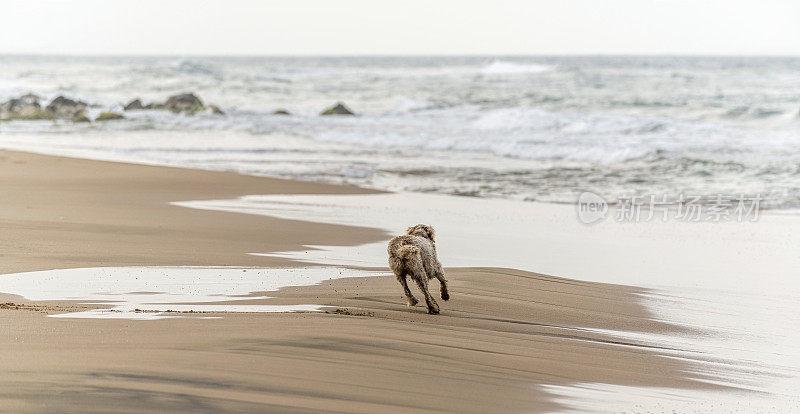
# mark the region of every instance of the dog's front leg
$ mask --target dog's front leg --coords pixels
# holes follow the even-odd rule
[[[447,302],[450,298],[447,285],[447,281],[445,278],[441,265],[440,264],[434,276],[439,280],[440,284],[440,288],[441,298]]]
[[[440,284],[440,289],[441,297],[444,301],[448,301],[450,298],[449,292],[448,291],[447,282],[443,276],[439,278]]]

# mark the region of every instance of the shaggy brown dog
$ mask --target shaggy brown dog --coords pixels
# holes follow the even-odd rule
[[[450,299],[442,267],[437,258],[434,240],[434,231],[432,227],[421,224],[407,228],[406,235],[398,236],[392,239],[388,244],[389,264],[403,288],[407,299],[407,306],[415,306],[419,301],[412,295],[407,282],[407,275],[415,281],[425,297],[429,314],[439,314],[439,306],[428,291],[428,279],[437,278],[441,285],[441,298],[446,301]]]

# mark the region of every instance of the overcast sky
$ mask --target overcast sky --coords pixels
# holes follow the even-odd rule
[[[800,0],[560,0],[556,1],[510,0],[489,1],[449,0],[405,1],[359,0],[232,0],[212,2],[181,0],[140,0],[124,1],[102,0],[0,0],[0,53],[65,54],[215,54],[281,55],[330,54],[649,54],[800,55]]]

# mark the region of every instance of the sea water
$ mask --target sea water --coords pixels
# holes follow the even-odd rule
[[[89,110],[91,117],[104,110],[122,111],[122,104],[139,97],[146,103],[163,101],[170,95],[190,91],[225,110],[225,117],[202,112],[191,116],[159,111],[127,111],[123,121],[85,124],[57,121],[0,121],[0,147],[74,156],[174,165],[367,186],[381,189],[570,203],[585,189],[612,199],[622,194],[762,194],[765,208],[800,208],[800,58],[578,56],[499,57],[98,57],[0,56],[0,101],[31,92],[50,99],[60,94],[95,104]],[[320,111],[343,100],[358,116],[321,117]],[[272,114],[279,107],[291,111],[291,117]]]

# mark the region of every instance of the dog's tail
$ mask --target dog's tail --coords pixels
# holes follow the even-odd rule
[[[412,276],[417,280],[426,281],[427,277],[422,260],[419,247],[411,245],[402,245],[397,249],[396,254],[402,261],[403,265]]]
[[[415,257],[421,251],[418,247],[410,245],[402,245],[397,249],[396,253],[401,259],[407,260]]]

